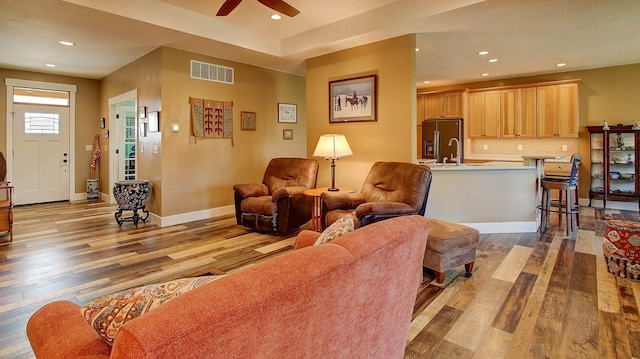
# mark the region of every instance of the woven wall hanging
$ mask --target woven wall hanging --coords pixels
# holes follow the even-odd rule
[[[191,117],[193,135],[196,137],[213,138],[227,138],[231,139],[233,145],[233,101],[220,101],[201,99],[190,97]]]

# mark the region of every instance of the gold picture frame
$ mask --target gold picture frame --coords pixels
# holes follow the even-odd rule
[[[288,140],[292,140],[293,138],[293,129],[283,129],[283,139]]]
[[[241,111],[241,130],[256,130],[256,113],[254,112],[245,111]]]

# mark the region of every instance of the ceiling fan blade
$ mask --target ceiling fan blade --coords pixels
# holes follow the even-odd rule
[[[282,0],[257,0],[262,4],[274,10],[290,17],[295,16],[301,12],[296,9]]]
[[[226,0],[220,8],[217,13],[216,16],[226,16],[236,8],[242,0]]]

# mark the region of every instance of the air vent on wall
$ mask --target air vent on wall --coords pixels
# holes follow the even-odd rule
[[[234,84],[234,70],[233,68],[202,62],[194,60],[191,60],[191,78],[224,83],[230,84]]]

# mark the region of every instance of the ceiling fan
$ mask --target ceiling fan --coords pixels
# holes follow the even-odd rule
[[[282,0],[257,0],[262,4],[274,10],[290,17],[296,16],[299,12],[299,11]],[[239,4],[243,0],[226,0],[220,8],[216,15],[217,16],[226,16],[234,10]]]

